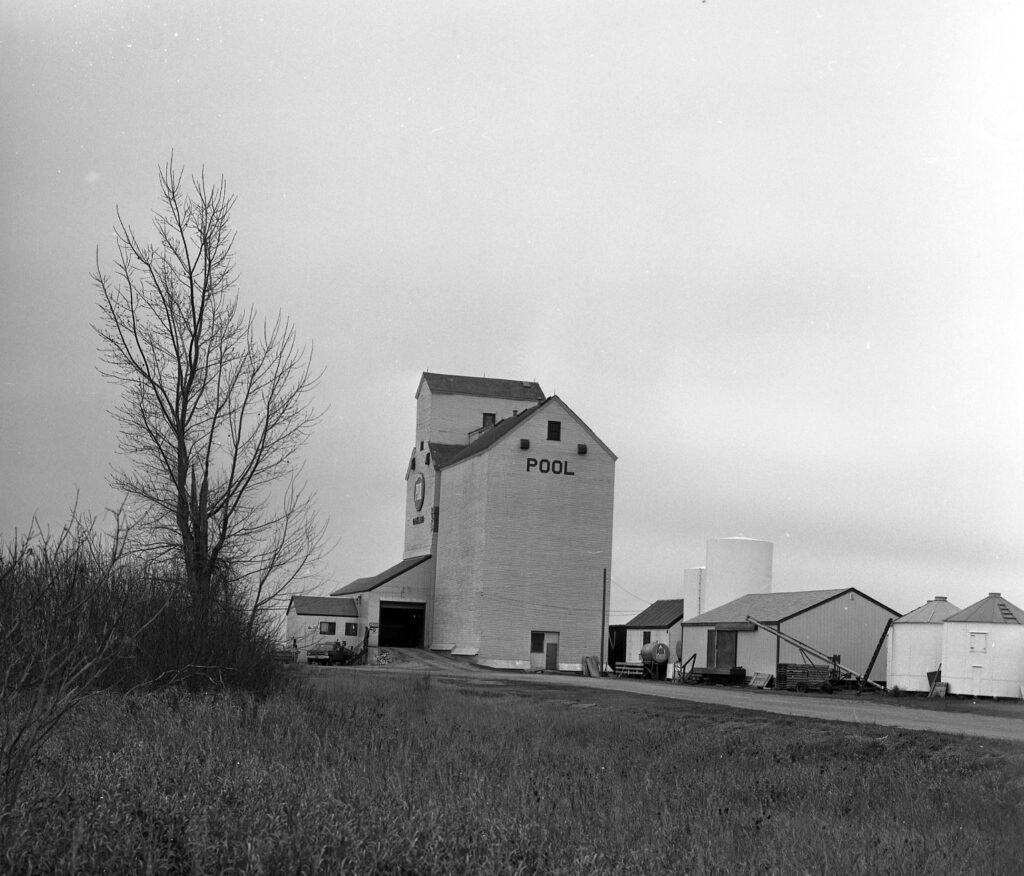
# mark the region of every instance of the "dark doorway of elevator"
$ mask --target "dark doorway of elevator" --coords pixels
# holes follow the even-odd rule
[[[380,624],[378,640],[380,646],[421,648],[424,644],[425,603],[380,602]]]

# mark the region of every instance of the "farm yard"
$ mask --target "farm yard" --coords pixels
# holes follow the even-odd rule
[[[513,675],[483,673],[462,679],[379,671],[292,669],[290,685],[262,699],[240,694],[96,695],[50,739],[33,765],[27,792],[7,830],[2,867],[11,872],[298,873],[1016,873],[1024,853],[1024,746],[1014,743],[810,720],[611,691],[519,683]]]

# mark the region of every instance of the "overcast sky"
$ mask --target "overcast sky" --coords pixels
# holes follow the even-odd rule
[[[323,592],[393,564],[402,554],[405,468],[414,437],[415,389],[422,370],[532,380],[566,401],[617,454],[611,617],[621,623],[653,599],[681,596],[682,568],[704,564],[706,538],[742,534],[775,542],[775,590],[855,586],[903,613],[939,593],[964,606],[995,590],[1024,606],[1024,162],[1024,21],[1016,3],[665,2],[148,3],[0,0],[0,291],[0,534],[6,539],[33,517],[59,524],[74,499],[97,512],[119,501],[105,483],[116,457],[115,392],[96,371],[94,260],[112,264],[115,205],[142,232],[157,201],[157,168],[172,152],[186,170],[224,176],[238,200],[234,215],[242,300],[293,318],[325,372],[318,399],[329,411],[308,448],[306,469],[338,545],[326,564]]]

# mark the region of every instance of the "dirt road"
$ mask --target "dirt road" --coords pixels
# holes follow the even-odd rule
[[[740,688],[708,687],[608,678],[595,678],[553,673],[536,674],[491,671],[432,652],[407,649],[395,649],[403,662],[387,666],[362,667],[359,671],[425,673],[459,679],[469,683],[558,686],[583,691],[610,691],[646,697],[656,697],[809,718],[940,732],[1024,742],[1024,704],[1020,705],[1021,717],[990,715],[908,708],[866,696],[862,698],[827,697]]]

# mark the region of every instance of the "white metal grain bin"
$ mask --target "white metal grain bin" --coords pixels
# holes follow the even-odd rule
[[[943,596],[936,596],[933,600],[896,620],[890,630],[887,645],[887,686],[891,691],[895,686],[905,691],[925,692],[930,689],[927,673],[937,671],[942,660],[943,621],[960,610]]]
[[[707,542],[706,575],[702,611],[708,611],[747,594],[771,592],[772,575],[773,545],[770,541],[741,537],[711,539]]]

